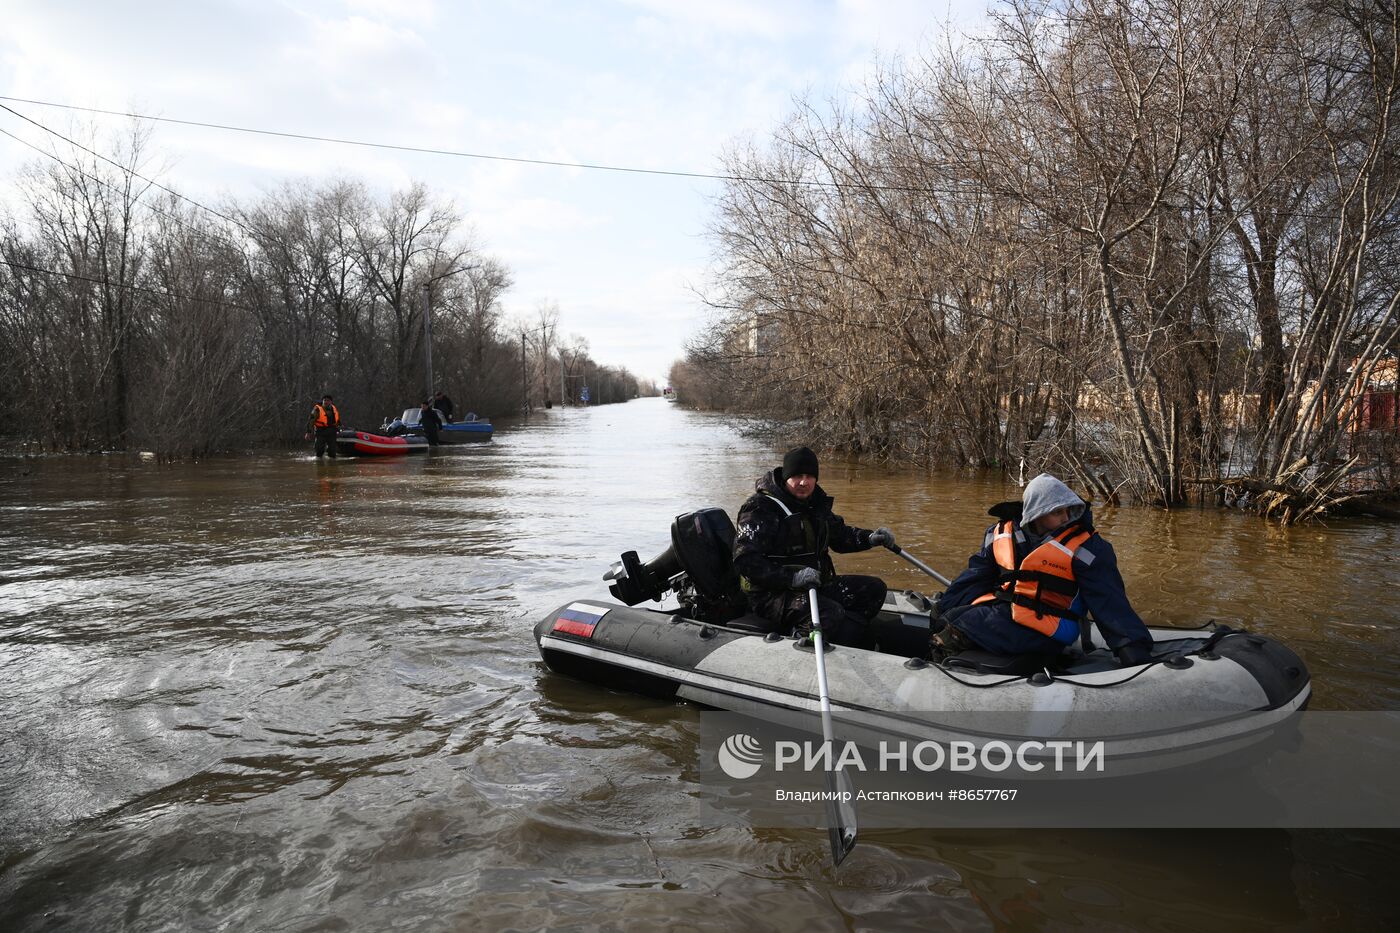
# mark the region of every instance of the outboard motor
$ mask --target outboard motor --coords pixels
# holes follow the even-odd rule
[[[671,579],[682,572],[672,548],[668,548],[646,564],[642,564],[636,551],[623,552],[620,562],[615,562],[604,576],[604,580],[610,582],[609,592],[630,607],[644,601],[659,601],[672,588]]]
[[[700,620],[722,624],[746,613],[747,604],[732,565],[732,552],[735,530],[732,522],[722,508],[708,508],[678,516],[671,526],[671,546],[644,565],[635,551],[625,552],[604,577],[609,582],[612,595],[630,606],[646,600],[659,601],[667,591],[675,591],[690,615]]]

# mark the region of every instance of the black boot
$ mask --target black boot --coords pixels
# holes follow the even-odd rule
[[[947,658],[959,654],[965,650],[976,649],[977,645],[960,630],[954,626],[935,622],[936,628],[931,631],[930,648],[930,660],[936,663],[941,663]]]

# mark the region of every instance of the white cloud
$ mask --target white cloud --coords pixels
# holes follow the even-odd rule
[[[374,18],[384,20],[403,19],[425,24],[430,24],[436,20],[438,12],[437,5],[433,0],[346,0],[346,8]]]
[[[468,111],[458,104],[445,101],[423,100],[417,99],[407,102],[406,108],[410,123],[430,129],[438,133],[446,134],[465,126],[468,118]]]
[[[282,56],[295,84],[323,83],[327,90],[341,98],[380,97],[415,79],[426,80],[434,77],[435,65],[425,38],[410,27],[397,27],[358,15],[331,21],[307,16],[307,34],[283,45]]]
[[[551,198],[535,197],[513,198],[490,201],[478,200],[472,214],[482,229],[488,231],[493,239],[508,241],[527,241],[531,237],[545,234],[578,233],[594,230],[609,223],[607,215],[592,214],[567,201]]]
[[[953,16],[954,7],[967,7],[966,3],[935,2],[931,3],[914,0],[838,0],[831,23],[835,35],[843,37],[847,44],[867,56],[877,52],[888,55],[901,50],[913,50],[926,41],[933,32],[942,33],[942,21]]]
[[[685,2],[681,0],[626,0],[626,4],[646,13],[638,23],[645,31],[658,28],[670,34],[693,33],[698,30],[766,39],[780,39],[803,27],[810,14],[807,5],[786,0],[768,0],[762,4],[749,0],[706,0],[702,2]]]

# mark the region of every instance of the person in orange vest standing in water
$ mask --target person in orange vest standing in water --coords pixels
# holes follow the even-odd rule
[[[981,649],[1005,655],[1056,653],[1079,638],[1081,621],[1091,618],[1122,666],[1149,661],[1154,640],[1128,600],[1113,547],[1095,530],[1089,506],[1058,478],[1044,472],[1027,483],[1021,503],[1001,503],[990,511],[999,521],[986,532],[981,550],[970,558],[968,566],[940,597],[931,650],[935,660],[969,649]]]
[[[327,452],[332,459],[337,457],[336,437],[340,424],[340,417],[331,395],[325,394],[319,403],[313,405],[308,425],[307,438],[315,437],[315,455],[318,459]]]

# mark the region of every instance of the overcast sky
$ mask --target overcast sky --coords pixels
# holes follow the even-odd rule
[[[707,173],[721,171],[720,154],[734,140],[763,135],[791,111],[794,97],[837,98],[859,87],[874,62],[942,40],[946,29],[977,29],[986,0],[811,0],[656,0],[497,2],[434,0],[185,0],[176,2],[6,0],[0,39],[0,95],[280,131],[528,158]],[[225,197],[249,198],[291,179],[360,178],[381,193],[419,179],[465,212],[481,247],[509,264],[517,283],[504,301],[509,316],[528,315],[545,299],[559,303],[563,332],[584,335],[595,358],[659,380],[706,315],[693,290],[705,284],[711,247],[705,236],[719,182],[415,154],[159,124],[152,140],[165,168],[160,181],[212,206]],[[44,125],[67,132],[79,121],[118,133],[125,120],[0,100]],[[0,185],[9,187],[20,164],[40,156],[0,135]],[[45,131],[0,110],[0,129],[47,147]]]

